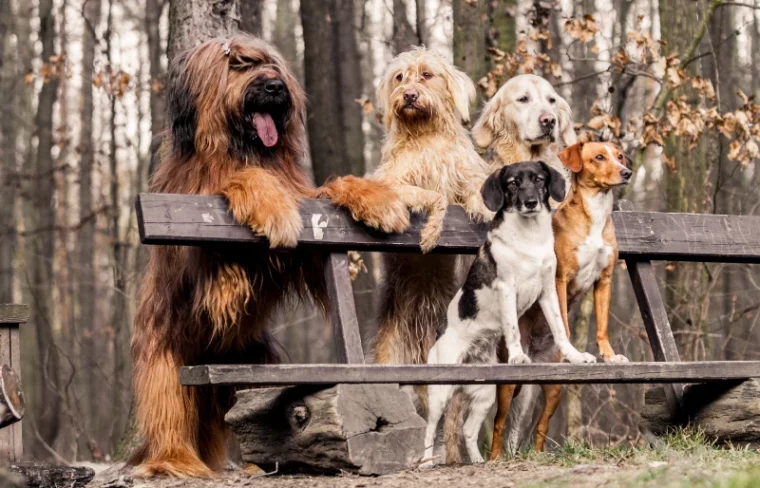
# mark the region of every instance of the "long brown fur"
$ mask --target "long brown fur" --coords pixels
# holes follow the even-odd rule
[[[225,466],[227,434],[223,419],[234,398],[231,388],[182,387],[179,383],[180,366],[207,363],[270,363],[279,361],[276,347],[265,325],[273,310],[291,296],[313,298],[322,309],[326,306],[322,256],[297,250],[274,252],[258,249],[227,249],[218,252],[207,248],[153,246],[140,294],[132,346],[137,426],[145,441],[130,460],[138,475],[208,476]],[[399,232],[408,226],[408,211],[389,184],[350,177],[340,178],[320,189],[314,189],[302,166],[305,155],[305,95],[282,57],[267,43],[245,35],[211,40],[179,55],[172,63],[169,90],[170,128],[165,137],[166,154],[153,177],[151,192],[224,195],[236,220],[269,239],[271,247],[295,247],[302,227],[297,201],[306,197],[326,197],[347,208],[355,218],[381,230]],[[279,141],[268,149],[251,135],[246,103],[255,83],[275,79],[283,81],[291,99],[277,129]]]

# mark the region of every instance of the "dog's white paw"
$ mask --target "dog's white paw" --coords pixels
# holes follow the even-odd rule
[[[508,361],[509,364],[527,364],[531,363],[531,360],[526,354],[522,353],[518,353],[520,354],[510,355]]]
[[[418,469],[423,470],[427,470],[433,468],[435,465],[432,459],[430,459],[421,463],[418,467]]]
[[[596,363],[596,358],[592,354],[588,353],[582,353],[576,350],[565,354],[565,361],[569,362],[573,364],[579,364]]]
[[[628,363],[629,361],[625,356],[618,354],[616,354],[604,360],[604,362],[608,363],[617,364],[621,364]]]
[[[471,462],[472,464],[476,464],[485,463],[485,459],[478,453],[477,455],[471,455]]]

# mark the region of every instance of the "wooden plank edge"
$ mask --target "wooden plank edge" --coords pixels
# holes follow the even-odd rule
[[[10,304],[0,304],[0,324],[13,324],[28,323],[30,316],[30,311],[28,305]]]
[[[191,386],[210,385],[278,385],[311,384],[317,385],[336,384],[387,383],[420,384],[541,384],[668,383],[742,380],[760,376],[760,361],[706,361],[673,363],[657,362],[618,364],[598,364],[578,365],[549,363],[521,365],[375,365],[309,364],[292,365],[205,365],[182,367],[180,373],[180,384]]]

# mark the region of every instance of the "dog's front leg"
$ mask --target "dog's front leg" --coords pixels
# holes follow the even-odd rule
[[[423,254],[427,253],[436,246],[441,236],[443,226],[443,222],[447,207],[447,203],[442,194],[429,190],[427,190],[411,185],[403,185],[398,190],[405,205],[413,212],[423,212],[427,213],[428,217],[427,221],[421,232],[420,239],[420,246]]]
[[[555,284],[553,279],[547,277],[544,284],[544,290],[539,300],[539,304],[546,319],[550,329],[556,345],[566,360],[572,363],[593,363],[597,361],[594,356],[588,353],[581,353],[570,343],[567,332],[566,327],[561,314],[559,301]]]
[[[521,343],[517,312],[517,300],[515,284],[500,281],[496,284],[496,288],[499,293],[499,310],[501,318],[502,329],[508,353],[508,364],[526,364],[531,362],[530,358],[524,353]]]
[[[605,362],[618,363],[625,363],[629,360],[624,356],[615,353],[609,341],[608,332],[608,328],[609,306],[611,298],[611,288],[612,274],[614,269],[614,265],[604,269],[599,280],[595,283],[594,290],[594,300],[597,329],[597,342],[600,353]]]
[[[390,233],[397,233],[405,231],[409,225],[409,211],[399,193],[389,183],[379,180],[373,180],[351,176],[345,176],[331,181],[314,191],[315,198],[328,198],[335,204],[349,210],[355,220],[360,221],[371,227]]]
[[[247,168],[233,174],[221,193],[228,201],[230,209],[235,220],[250,227],[255,233],[267,237],[271,247],[295,247],[303,227],[302,220],[299,213],[299,204],[297,194],[285,188],[279,178],[267,170],[260,168]]]

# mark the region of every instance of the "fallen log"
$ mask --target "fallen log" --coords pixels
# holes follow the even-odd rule
[[[310,471],[328,473],[344,471],[367,475],[381,475],[416,467],[423,455],[425,422],[416,412],[410,397],[395,385],[369,385],[305,386],[243,390],[237,392],[237,402],[224,418],[239,439],[243,460],[269,470],[277,466],[280,471]]]
[[[645,393],[645,400],[642,416],[650,430],[654,433],[660,435],[666,432],[670,428],[689,425],[701,428],[708,437],[720,443],[747,444],[760,444],[760,379],[754,378],[740,382],[723,382],[687,385],[684,389],[683,402],[680,414],[675,418],[669,414],[666,406],[664,392],[661,386],[653,388]]]
[[[26,487],[43,488],[56,488],[60,487],[75,488],[79,488],[85,486],[93,478],[95,473],[91,468],[85,467],[67,467],[36,464],[19,464],[10,466],[9,470],[22,476],[26,481]]]
[[[23,418],[25,411],[25,401],[20,378],[12,368],[7,365],[3,365],[0,369],[0,428],[6,427],[19,421]]]

